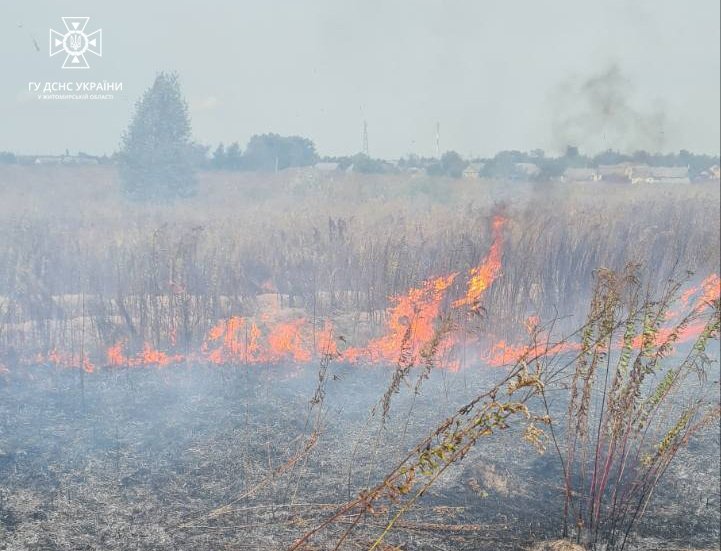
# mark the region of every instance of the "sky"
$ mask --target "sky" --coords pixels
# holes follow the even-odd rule
[[[362,149],[363,122],[367,121],[370,156],[392,159],[412,153],[427,156],[436,154],[436,124],[440,129],[440,150],[455,150],[467,157],[490,156],[505,149],[563,151],[571,143],[587,154],[607,149],[720,153],[720,4],[718,0],[673,1],[665,0],[557,0],[546,2],[534,0],[207,0],[203,2],[116,0],[0,0],[0,149],[23,154],[57,154],[65,151],[110,154],[116,150],[138,99],[159,70],[178,70],[189,106],[195,141],[210,145],[238,141],[242,148],[253,134],[269,132],[310,137],[322,155],[354,154]],[[61,16],[90,16],[87,32],[102,28],[102,57],[86,54],[90,69],[62,69],[64,54],[49,57],[49,30],[64,31]],[[124,84],[111,100],[42,100],[28,90],[28,82],[105,81]]]

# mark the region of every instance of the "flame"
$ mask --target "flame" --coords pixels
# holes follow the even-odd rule
[[[706,278],[701,284],[702,294],[696,305],[697,308],[704,308],[709,306],[715,302],[721,299],[721,279],[718,274],[714,273]]]
[[[157,350],[149,343],[145,343],[141,351],[133,357],[129,357],[124,353],[125,341],[119,341],[106,350],[106,359],[108,367],[139,367],[150,366],[165,367],[169,365],[182,362],[185,358],[180,355],[170,355],[164,352]]]
[[[144,343],[139,351],[127,352],[127,340],[118,340],[104,352],[107,367],[163,367],[190,360],[222,364],[234,362],[253,364],[291,363],[304,364],[328,354],[352,363],[363,361],[394,364],[400,361],[417,366],[432,356],[439,365],[450,370],[459,370],[461,363],[455,358],[459,336],[443,315],[450,288],[458,279],[458,272],[429,279],[404,294],[391,297],[383,333],[362,346],[348,348],[341,353],[338,349],[331,320],[324,320],[314,342],[309,338],[315,330],[302,316],[289,320],[289,315],[281,310],[279,296],[265,295],[259,311],[254,317],[231,316],[210,327],[199,350],[182,355],[156,349],[149,343]],[[501,274],[502,234],[507,221],[503,216],[495,216],[492,222],[492,244],[485,258],[469,271],[465,296],[450,303],[452,308],[468,307],[472,311],[477,310],[486,291]],[[543,345],[513,344],[501,339],[493,344],[483,358],[489,366],[502,366],[523,357],[537,357],[579,350],[580,344],[569,342],[545,345],[548,335],[539,330],[540,319],[532,315],[524,323],[525,330]],[[698,313],[712,306],[721,297],[721,280],[718,274],[711,274],[696,287],[689,288],[681,294],[677,303]],[[39,355],[35,361],[94,372],[95,366],[86,355],[70,354],[54,349],[45,355]],[[657,345],[665,341],[672,335],[674,320],[677,324],[681,313],[669,311],[663,326],[656,335]],[[695,319],[679,332],[676,342],[681,343],[697,337],[705,327],[702,322]],[[176,330],[174,326],[169,329],[168,341],[174,348],[176,341]],[[638,336],[632,341],[635,348],[641,348],[643,338]],[[271,282],[265,282],[268,289],[274,288]],[[619,341],[613,348],[623,346]]]
[[[154,349],[149,343],[145,343],[143,349],[132,361],[132,365],[137,366],[143,366],[154,365],[160,367],[165,367],[174,363],[179,363],[183,361],[183,357],[178,355],[176,356],[171,356],[161,351]]]
[[[52,363],[57,367],[61,367],[75,369],[81,369],[88,373],[93,373],[95,370],[95,366],[85,354],[71,354],[65,353],[56,349],[52,349],[48,354],[46,358],[48,362]],[[38,359],[42,359],[42,355],[40,355]]]
[[[273,323],[270,315],[266,313],[263,317],[267,331],[267,338],[261,343],[262,333],[256,322],[237,316],[222,321],[210,329],[202,350],[207,361],[218,364],[222,364],[234,361],[248,363],[272,363],[287,360],[291,360],[297,363],[304,363],[312,360],[312,353],[306,346],[303,334],[306,330],[306,320],[302,318],[287,322]]]
[[[489,352],[484,359],[487,364],[493,367],[498,367],[517,362],[520,358],[525,358],[529,360],[580,350],[581,346],[579,343],[570,342],[552,343],[539,342],[533,345],[510,344],[502,340],[493,344]]]
[[[454,302],[453,306],[457,308],[466,305],[470,306],[472,310],[478,310],[481,299],[486,290],[495,280],[500,275],[501,269],[502,245],[502,231],[508,219],[501,216],[495,216],[492,223],[492,233],[493,239],[491,247],[485,259],[477,266],[471,269],[466,293],[465,297]]]
[[[532,347],[522,344],[509,344],[502,340],[491,346],[490,350],[485,359],[490,366],[502,366],[516,361],[525,355],[529,357],[544,356],[581,349],[579,344],[570,342],[560,344],[550,345],[547,350],[539,345]],[[721,280],[718,274],[710,274],[698,287],[691,287],[683,292],[679,297],[677,302],[687,308],[693,297],[699,295],[691,311],[700,312],[710,307],[721,298]],[[653,346],[660,346],[672,336],[681,315],[680,311],[673,310],[666,313],[667,325],[659,329],[654,338]],[[695,319],[683,327],[676,334],[674,344],[681,344],[694,340],[702,333],[706,326],[705,322]],[[637,335],[632,339],[631,347],[639,351],[643,345],[643,335]],[[538,318],[534,316],[527,319],[525,326],[529,332],[537,326],[539,322]],[[623,346],[622,338],[613,347],[619,349]]]
[[[207,359],[212,363],[221,364],[236,361],[247,361],[251,359],[250,352],[250,343],[246,336],[246,332],[247,324],[244,318],[237,316],[233,316],[226,320],[221,321],[210,329],[202,350],[207,355]],[[210,343],[218,343],[221,345],[216,348],[211,348]]]
[[[334,337],[333,326],[331,322],[327,320],[325,320],[323,329],[318,336],[317,347],[318,352],[322,355],[335,357],[338,353],[338,349]]]
[[[120,341],[114,345],[108,348],[106,352],[106,356],[108,365],[113,367],[117,367],[129,364],[128,361],[123,352],[124,342]]]
[[[282,323],[272,329],[268,337],[269,352],[265,360],[272,361],[276,361],[284,359],[292,359],[298,363],[304,363],[310,361],[311,357],[311,353],[305,348],[301,334],[301,330],[305,324],[305,320],[301,318],[292,322]]]
[[[691,311],[699,313],[709,308],[721,298],[721,280],[718,274],[713,273],[703,280],[698,287],[692,287],[685,291],[678,299],[687,308],[692,297],[699,295]],[[693,321],[677,332],[675,343],[679,344],[693,340],[700,336],[706,325],[703,321]],[[673,324],[680,322],[681,312],[673,311],[668,314],[666,320],[670,326],[660,328],[654,339],[654,344],[659,345],[668,340],[674,331]],[[641,348],[644,336],[640,335],[634,338],[633,344],[634,348]]]
[[[457,277],[456,273],[426,281],[420,288],[411,289],[406,295],[393,298],[393,305],[389,312],[388,326],[386,334],[372,341],[364,348],[350,348],[343,354],[344,359],[353,362],[364,357],[373,362],[397,362],[405,349],[408,360],[414,363],[418,362],[422,351],[433,342],[437,331],[436,323],[446,291]]]

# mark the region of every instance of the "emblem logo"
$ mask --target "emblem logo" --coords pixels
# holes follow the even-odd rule
[[[75,68],[84,69],[90,68],[85,54],[90,53],[102,58],[102,28],[88,34],[84,32],[90,17],[61,17],[67,31],[63,34],[50,28],[50,40],[49,55],[53,56],[62,52],[66,54],[62,69],[70,69]]]

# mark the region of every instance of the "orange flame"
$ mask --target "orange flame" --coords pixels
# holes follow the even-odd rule
[[[95,366],[86,355],[69,354],[53,349],[47,354],[47,360],[57,366],[68,368],[80,368],[89,373],[93,373],[95,370]]]
[[[305,324],[305,319],[299,319],[294,321],[286,323],[282,323],[272,329],[268,336],[268,340],[269,350],[266,359],[268,361],[278,361],[284,359],[292,359],[298,363],[310,362],[311,354],[305,347],[301,335],[301,330]]]
[[[123,352],[124,342],[120,341],[114,345],[108,348],[106,352],[106,356],[108,365],[114,367],[118,367],[123,366],[128,364],[128,360],[125,356]]]
[[[338,349],[334,337],[333,326],[330,321],[325,320],[323,329],[318,336],[317,345],[317,349],[320,354],[335,357],[338,353]]]
[[[125,341],[118,341],[117,343],[106,350],[106,358],[108,367],[137,367],[150,366],[165,367],[169,365],[182,362],[185,358],[180,355],[170,355],[164,352],[156,350],[149,343],[145,343],[142,350],[132,358],[127,356],[124,352]]]
[[[373,362],[385,361],[390,362],[398,361],[403,349],[407,350],[409,360],[415,363],[419,360],[421,351],[432,342],[436,334],[436,323],[446,291],[458,275],[455,273],[450,275],[428,280],[419,288],[411,289],[407,295],[394,297],[394,305],[389,311],[388,330],[386,334],[372,341],[364,348],[350,348],[344,354],[344,358],[349,361],[355,361],[365,356]]]
[[[202,348],[207,360],[213,363],[221,364],[235,361],[247,363],[271,363],[286,360],[292,360],[298,363],[304,363],[311,360],[312,355],[306,346],[303,334],[306,328],[306,322],[303,318],[288,322],[272,324],[269,316],[264,316],[267,320],[266,324],[269,328],[265,347],[261,343],[262,332],[255,322],[249,322],[244,318],[236,316],[220,322],[209,331],[207,339]],[[213,346],[220,342],[220,346]]]
[[[210,328],[200,350],[187,356],[175,355],[156,349],[147,342],[137,354],[130,355],[125,351],[126,341],[118,341],[106,350],[106,365],[112,367],[166,366],[193,359],[220,364],[231,362],[256,363],[294,362],[301,365],[324,354],[339,354],[332,323],[326,319],[315,341],[315,351],[310,345],[309,336],[313,329],[304,318],[278,321],[282,313],[277,304],[269,304],[253,318],[231,316]],[[411,364],[421,364],[433,349],[433,355],[442,367],[453,370],[460,369],[460,363],[454,359],[457,335],[439,326],[443,306],[450,288],[458,277],[456,273],[426,280],[418,287],[390,299],[385,332],[365,345],[345,350],[340,356],[344,361],[355,362],[362,360],[385,363],[395,363],[402,359]],[[467,306],[476,311],[486,291],[501,273],[502,233],[507,220],[497,215],[492,222],[492,242],[489,252],[479,265],[470,270],[465,297],[451,303],[454,308]],[[492,345],[484,359],[490,366],[499,366],[512,362],[525,355],[530,358],[578,350],[579,343],[540,345],[512,344],[501,340]],[[711,274],[699,286],[683,291],[678,301],[687,309],[691,303],[696,313],[708,308],[721,297],[721,280],[717,274]],[[47,355],[38,356],[37,361],[46,360],[58,366],[79,368],[91,373],[96,368],[86,355],[66,354],[53,348]],[[680,331],[676,342],[680,343],[697,337],[705,327],[701,321],[694,320]],[[656,336],[658,345],[668,339],[673,329],[672,324],[681,314],[669,312],[665,323]],[[527,333],[543,337],[538,330],[540,320],[532,315],[524,323]],[[635,337],[633,347],[641,348],[641,337]],[[175,328],[168,335],[172,345],[175,341]]]
[[[564,343],[549,346],[547,350],[538,345],[533,348],[523,344],[513,345],[501,340],[493,345],[486,359],[487,363],[492,366],[500,366],[515,362],[523,356],[530,357],[546,356],[563,352],[572,351],[580,349],[578,343]],[[711,274],[697,287],[692,287],[684,291],[679,297],[678,301],[686,308],[694,296],[700,295],[693,307],[693,311],[699,312],[709,307],[721,298],[721,280],[718,274]],[[677,333],[674,340],[674,344],[682,344],[696,339],[703,331],[706,325],[703,321],[695,320],[681,328]],[[668,341],[674,331],[674,322],[678,324],[681,313],[677,311],[671,311],[667,313],[666,320],[670,325],[659,329],[654,338],[653,346],[658,346]],[[643,345],[643,335],[638,335],[633,338],[631,345],[634,349],[640,350]],[[535,316],[526,320],[526,327],[529,332],[538,325],[538,320]],[[613,348],[621,348],[624,344],[618,341]]]
[[[154,349],[150,344],[145,343],[142,351],[133,360],[132,365],[138,366],[139,365],[143,366],[154,365],[160,367],[165,367],[171,364],[183,361],[183,357],[178,355],[174,356],[171,356],[161,351]]]
[[[493,241],[489,252],[485,259],[477,266],[471,270],[466,294],[464,298],[457,300],[453,303],[453,307],[460,307],[466,305],[470,306],[472,310],[477,310],[484,293],[500,274],[501,270],[502,244],[502,231],[508,219],[501,216],[495,216],[492,223],[492,231]]]
[[[721,279],[718,274],[713,273],[706,278],[701,284],[702,294],[697,303],[696,307],[701,308],[706,307],[717,301],[721,298]]]

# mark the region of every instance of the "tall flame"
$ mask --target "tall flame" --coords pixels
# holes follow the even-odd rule
[[[480,307],[480,302],[485,292],[501,273],[502,243],[502,232],[507,220],[503,217],[498,215],[494,217],[492,224],[492,244],[489,252],[485,259],[477,266],[471,269],[467,289],[466,296],[452,303],[454,307],[469,306],[472,310],[476,310]]]

